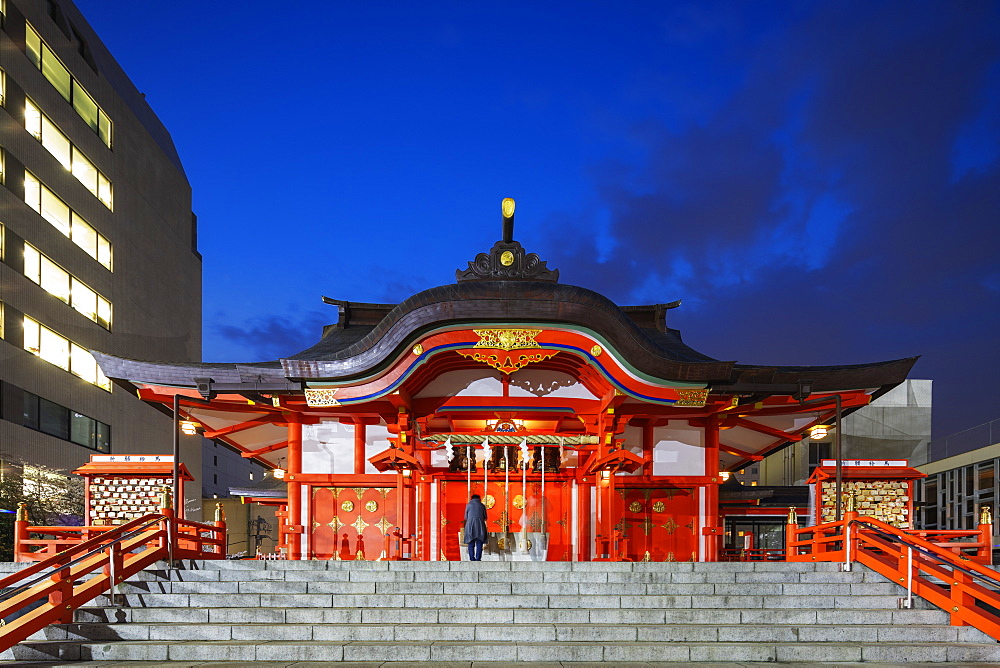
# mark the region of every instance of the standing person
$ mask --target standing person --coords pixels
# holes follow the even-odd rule
[[[479,494],[473,494],[468,503],[465,512],[464,525],[465,537],[468,547],[470,561],[481,561],[483,545],[487,538],[487,529],[486,524],[487,510]]]

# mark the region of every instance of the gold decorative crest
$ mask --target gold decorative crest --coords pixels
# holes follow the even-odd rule
[[[519,509],[523,509],[525,505],[525,499],[523,495],[518,494],[514,498],[512,503],[514,508]]]
[[[366,510],[373,513],[378,510],[378,505],[376,501],[370,499],[365,505]]]
[[[506,549],[506,539],[504,536],[500,536],[497,541],[497,545],[500,550],[502,550]]]
[[[672,405],[680,407],[704,407],[709,394],[709,389],[678,389],[677,392],[680,398]]]
[[[354,507],[353,501],[349,500],[345,500],[341,505],[341,507],[344,511],[349,512],[353,511]]]
[[[672,516],[668,516],[665,524],[661,525],[666,531],[668,535],[672,535],[675,531],[678,526],[679,526],[673,518]]]
[[[533,544],[531,540],[529,539],[525,539],[525,542],[521,544],[521,549],[525,551],[530,551],[532,548]]]
[[[383,534],[384,536],[386,533],[388,528],[392,527],[392,523],[388,521],[384,516],[380,521],[375,524],[378,526]]]
[[[355,560],[356,561],[366,561],[363,550],[359,550],[356,555]]]
[[[484,506],[488,509],[492,509],[495,505],[496,501],[494,495],[487,494],[483,500]]]
[[[337,517],[333,517],[333,518],[327,525],[335,532],[339,531],[339,528],[343,525]]]
[[[309,407],[331,407],[340,405],[335,396],[339,389],[339,388],[332,389],[305,389],[305,398]]]
[[[661,513],[665,510],[665,505],[663,501],[654,501],[652,508],[654,512]]]
[[[362,519],[359,514],[359,516],[352,525],[357,531],[360,536],[363,533],[364,529],[370,525]]]
[[[475,348],[492,348],[507,351],[518,349],[536,348],[540,346],[534,339],[543,330],[531,329],[483,329],[473,331],[480,337],[480,341],[476,343]]]
[[[599,345],[595,345],[591,348],[591,352],[590,350],[592,356],[597,357],[601,355],[603,351],[602,347]]]
[[[507,250],[502,253],[500,257],[500,262],[503,266],[508,267],[512,265],[514,261],[514,255],[511,251]]]
[[[424,349],[422,345],[418,343],[412,347],[412,350],[413,354],[418,356],[422,354]]]
[[[632,501],[629,506],[629,510],[633,513],[638,513],[642,511],[642,504],[638,501]]]

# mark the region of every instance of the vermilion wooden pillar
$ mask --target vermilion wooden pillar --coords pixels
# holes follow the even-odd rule
[[[591,491],[592,485],[589,481],[580,483],[577,488],[578,496],[577,535],[577,561],[589,561],[593,544],[590,536],[591,520]]]
[[[304,526],[302,514],[301,491],[302,487],[298,479],[302,472],[302,425],[297,416],[290,416],[288,424],[288,514],[286,531],[288,535],[288,558],[292,560],[301,559],[301,539],[304,532]]]
[[[719,547],[723,532],[720,525],[718,488],[721,481],[719,477],[720,468],[719,457],[719,421],[717,415],[713,415],[705,422],[705,474],[711,481],[705,487],[706,501],[705,505],[704,530],[707,535],[705,561],[719,561]]]
[[[358,419],[354,425],[354,473],[360,475],[365,473],[366,426],[362,420]]]
[[[425,476],[421,476],[418,490],[419,494],[418,506],[420,511],[420,515],[418,527],[418,532],[419,559],[425,561],[431,560],[431,485],[429,477]]]

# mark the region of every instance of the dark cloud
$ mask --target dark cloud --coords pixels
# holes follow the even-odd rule
[[[242,326],[232,325],[219,325],[216,333],[236,348],[225,355],[224,361],[269,361],[291,356],[311,346],[320,339],[323,327],[336,320],[335,310],[325,313],[313,311],[298,311],[290,317],[276,316],[251,318],[245,321]]]
[[[822,3],[785,21],[784,28],[746,52],[744,81],[726,102],[686,126],[644,118],[636,132],[650,140],[644,160],[610,159],[592,170],[604,226],[586,222],[572,243],[561,243],[566,228],[552,219],[548,257],[566,281],[590,286],[622,302],[685,300],[685,307],[671,316],[690,344],[718,357],[758,363],[835,364],[924,355],[913,376],[935,378],[935,433],[941,436],[1000,416],[1000,394],[991,380],[1000,367],[994,336],[1000,321],[1000,162],[997,155],[1000,70],[1000,5],[991,2],[895,3]],[[703,32],[690,31],[684,39],[697,41]]]

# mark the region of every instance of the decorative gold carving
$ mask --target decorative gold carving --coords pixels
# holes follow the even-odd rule
[[[505,532],[509,531],[510,523],[507,511],[505,510],[500,513],[500,517],[496,520],[494,520],[494,523],[497,524],[500,529],[500,531]]]
[[[709,389],[678,389],[677,392],[680,398],[672,405],[680,407],[704,407],[709,394]]]
[[[376,524],[384,535],[386,534],[388,528],[392,526],[392,523],[388,521],[384,516]]]
[[[676,561],[674,552],[670,550],[670,553],[669,551],[665,560],[667,562],[674,562]]]
[[[653,511],[658,513],[662,513],[665,509],[665,505],[663,501],[655,501],[652,506]]]
[[[394,488],[378,488],[377,490],[382,496],[384,500],[390,492]],[[444,483],[442,483],[442,488],[444,485]]]
[[[483,500],[484,505],[487,509],[491,509],[495,506],[496,502],[494,495],[487,494]]]
[[[480,341],[476,343],[475,348],[490,348],[508,351],[519,349],[538,348],[539,344],[534,339],[543,330],[529,329],[483,329],[473,331],[480,337]]]
[[[651,555],[649,551],[647,549],[644,554],[643,558],[640,560],[643,562],[650,562],[651,560]]]
[[[339,531],[339,527],[344,526],[336,515],[327,525],[332,528],[335,533]]]
[[[519,509],[523,509],[525,506],[525,499],[523,495],[518,494],[514,498],[512,503],[514,508]]]
[[[983,506],[981,509],[980,520],[980,524],[993,524],[991,510],[989,506]]]
[[[532,548],[533,544],[531,540],[526,538],[524,542],[524,543],[521,544],[521,549],[525,551],[530,551]]]
[[[366,528],[370,525],[362,519],[359,515],[351,526],[355,528],[360,536],[363,532],[365,528]]]
[[[590,351],[592,356],[597,357],[601,355],[603,351],[602,347],[599,345],[594,345],[591,349]]]
[[[418,343],[419,344],[415,344],[412,348],[412,353],[417,356],[421,355],[422,354],[424,349],[422,345]]]
[[[356,495],[358,499],[361,499],[364,494],[370,488],[359,487],[355,487],[357,488],[352,488]]]
[[[353,501],[349,500],[345,500],[341,505],[342,510],[349,512],[353,511],[354,507]]]
[[[635,524],[640,527],[643,531],[646,536],[650,535],[651,528],[655,525],[648,517],[639,522]]]
[[[668,516],[665,523],[661,527],[665,529],[668,535],[672,535],[675,531],[679,525],[675,522],[672,516]]]
[[[366,561],[363,550],[359,550],[356,554],[355,561]]]
[[[638,513],[642,511],[642,504],[638,501],[632,501],[629,506],[629,510],[633,513]]]
[[[439,561],[448,561],[448,560],[445,553],[443,549],[442,550],[440,556]]]
[[[500,262],[503,266],[510,267],[514,262],[514,254],[508,250],[504,250],[500,257]]]
[[[365,505],[365,509],[369,512],[375,513],[378,509],[378,503],[373,500],[369,500]]]
[[[340,388],[328,389],[307,389],[304,390],[308,407],[331,407],[340,405],[335,396]]]
[[[791,506],[793,507],[789,507],[787,522],[789,524],[798,524],[798,519],[795,507]]]
[[[497,545],[500,550],[505,550],[506,548],[506,539],[504,536],[500,536],[497,541]]]
[[[448,524],[449,522],[447,518],[442,516],[441,521],[441,525],[444,526]]]

